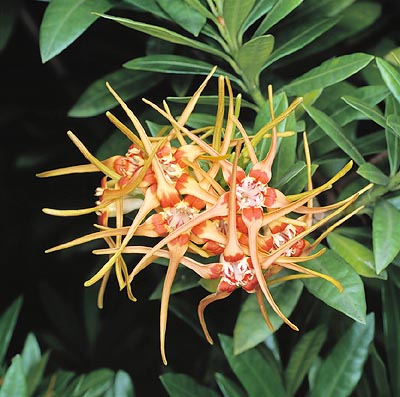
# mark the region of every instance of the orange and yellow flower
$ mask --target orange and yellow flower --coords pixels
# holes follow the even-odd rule
[[[313,199],[328,189],[352,167],[351,162],[323,185],[313,189],[311,178],[311,162],[304,133],[305,153],[308,170],[307,190],[290,196],[269,185],[279,137],[276,126],[293,112],[303,99],[298,98],[281,114],[274,116],[272,87],[268,88],[271,121],[253,136],[249,136],[238,118],[240,100],[235,102],[229,80],[223,77],[218,78],[219,99],[215,125],[192,131],[185,126],[202,92],[215,71],[215,67],[191,98],[179,117],[175,118],[165,102],[163,109],[147,100],[143,100],[166,118],[170,125],[162,129],[158,137],[150,137],[134,114],[108,83],[108,89],[125,111],[133,126],[134,132],[108,111],[108,119],[132,142],[124,156],[117,155],[101,161],[94,157],[71,131],[68,135],[90,163],[41,173],[37,176],[44,177],[83,172],[101,172],[100,186],[96,191],[97,201],[95,207],[78,210],[64,210],[44,209],[45,213],[60,216],[75,216],[96,212],[98,218],[97,231],[47,250],[48,253],[98,239],[104,239],[108,248],[94,250],[95,255],[107,255],[108,259],[95,275],[85,282],[86,287],[101,281],[97,306],[102,307],[105,288],[112,269],[114,269],[121,290],[125,288],[130,299],[135,300],[130,288],[135,276],[158,258],[167,258],[169,262],[162,291],[160,314],[160,347],[162,359],[166,365],[165,340],[170,292],[178,267],[182,265],[194,271],[203,279],[219,279],[216,291],[201,300],[198,307],[198,316],[207,340],[213,343],[205,322],[204,310],[210,303],[227,297],[239,288],[257,295],[261,312],[268,326],[273,328],[265,309],[264,298],[281,319],[294,330],[299,330],[280,310],[269,289],[270,279],[284,268],[296,272],[287,277],[275,278],[274,282],[303,277],[321,277],[342,291],[341,283],[328,275],[316,272],[298,264],[324,254],[324,250],[312,252],[331,230],[357,212],[360,208],[337,220],[339,216],[365,189],[337,203],[320,207],[313,207]],[[260,141],[271,138],[268,154],[260,160],[257,156],[257,146]],[[134,245],[137,236],[155,237],[158,242],[151,246]],[[311,243],[305,238],[328,222],[330,226]],[[130,254],[142,254],[142,259],[130,268],[126,258]],[[224,98],[226,88],[229,96],[226,119]],[[134,212],[134,217],[128,225],[125,214]],[[202,263],[203,257],[212,258],[213,262]],[[319,214],[319,221],[313,222],[313,214]]]

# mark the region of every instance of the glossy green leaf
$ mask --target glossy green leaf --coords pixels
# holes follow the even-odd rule
[[[377,394],[381,397],[391,397],[390,386],[388,379],[386,367],[385,363],[379,354],[374,344],[371,344],[370,349],[370,354],[373,374],[374,382],[376,386]]]
[[[219,337],[222,348],[231,368],[244,387],[249,397],[285,397],[286,393],[280,375],[275,366],[268,362],[257,349],[248,350],[236,356],[233,350],[233,341],[231,337],[224,335],[220,335]]]
[[[385,104],[385,113],[386,121],[391,123],[390,127],[385,129],[386,144],[390,169],[390,175],[394,175],[400,167],[400,135],[400,124],[398,127],[396,121],[397,117],[393,119],[389,120],[391,117],[400,116],[400,102],[397,102],[392,95],[387,97]]]
[[[98,14],[102,17],[119,23],[124,26],[160,39],[169,42],[193,48],[216,56],[228,61],[229,63],[230,59],[226,53],[219,50],[198,40],[192,39],[160,26],[135,21],[127,18],[123,18],[104,14]]]
[[[134,387],[130,375],[126,372],[122,370],[118,370],[115,375],[113,390],[114,394],[114,397],[133,397],[135,396]]]
[[[137,97],[156,85],[162,80],[162,76],[153,73],[141,71],[133,71],[125,69],[119,69],[114,72],[108,74],[90,84],[81,95],[78,100],[68,112],[69,116],[78,118],[95,116],[100,114],[117,106],[118,103],[106,87],[106,82],[109,82],[113,89],[126,101]]]
[[[254,33],[253,37],[256,37],[262,35],[270,29],[289,14],[303,2],[303,0],[278,0],[273,7],[262,21]]]
[[[216,392],[209,388],[199,384],[195,379],[187,375],[178,373],[165,373],[160,376],[160,379],[169,396],[170,397],[218,397],[218,394]]]
[[[304,264],[307,268],[329,275],[341,283],[344,290],[340,293],[337,288],[327,281],[319,278],[304,279],[303,282],[307,290],[313,295],[329,306],[343,313],[349,317],[361,323],[365,323],[366,307],[364,285],[360,277],[354,269],[345,261],[341,257],[328,248],[321,257],[309,261]],[[324,247],[320,244],[316,249],[316,251]]]
[[[293,30],[289,30],[286,32],[282,32],[276,39],[276,48],[268,59],[264,67],[265,68],[274,63],[278,60],[291,54],[303,48],[316,39],[325,32],[332,28],[339,20],[339,18],[323,18],[314,21],[310,24],[297,26]]]
[[[379,277],[376,273],[373,252],[366,246],[351,238],[342,235],[336,232],[331,232],[327,237],[330,248],[340,256],[356,270],[358,274],[367,277]]]
[[[214,65],[203,61],[179,55],[165,54],[157,54],[155,55],[150,55],[143,57],[137,57],[123,64],[123,67],[128,69],[175,74],[184,74],[205,75],[209,74]],[[214,76],[219,76],[221,75],[229,77],[230,80],[240,84],[242,83],[237,77],[218,68],[214,74]]]
[[[362,375],[365,362],[368,356],[369,346],[373,339],[375,324],[374,314],[370,313],[366,318],[366,324],[354,323],[350,328],[340,339],[327,357],[322,363],[316,375],[314,386],[311,391],[311,397],[348,397],[356,386]]]
[[[125,3],[131,4],[135,7],[142,11],[148,12],[152,14],[165,19],[169,19],[168,14],[167,14],[163,11],[159,5],[157,0],[124,0]]]
[[[396,257],[400,251],[400,211],[384,199],[380,199],[374,207],[372,226],[373,248],[377,274],[381,273],[392,261]]]
[[[259,75],[263,68],[264,63],[265,64],[273,49],[274,43],[274,37],[271,35],[264,35],[252,39],[248,41],[242,46],[239,49],[237,56],[237,61],[241,69],[243,74],[248,80],[254,84],[257,84]]]
[[[98,15],[94,15],[93,12],[102,13],[111,9],[118,2],[115,0],[71,0],[67,1],[61,0],[52,0],[46,8],[40,27],[40,37],[39,39],[42,62],[46,62],[60,53],[73,42],[92,24],[98,19]]]
[[[381,58],[377,57],[376,59],[376,63],[383,80],[398,102],[400,103],[400,73],[399,68],[397,68],[388,62]]]
[[[215,375],[215,379],[217,383],[219,388],[223,394],[223,397],[246,397],[246,395],[244,391],[232,380],[221,373],[216,373]]]
[[[8,349],[15,327],[21,308],[23,300],[22,296],[18,296],[12,303],[2,314],[0,318],[0,365],[2,364]]]
[[[365,115],[365,116],[384,128],[386,127],[386,122],[384,117],[382,113],[378,107],[373,107],[354,97],[350,96],[345,96],[341,99],[352,107],[356,109]]]
[[[81,395],[85,397],[98,397],[112,386],[114,376],[114,372],[107,368],[100,368],[89,373],[81,377],[81,380],[77,384],[74,389],[72,397],[80,397]]]
[[[12,360],[11,366],[8,369],[2,381],[2,385],[0,387],[0,397],[29,397],[28,390],[24,374],[21,356],[16,354]]]
[[[230,36],[234,43],[239,43],[240,41],[238,34],[243,23],[255,4],[256,0],[224,0],[223,5],[222,14],[226,28]]]
[[[370,55],[362,53],[355,53],[348,55],[344,55],[330,59],[326,61],[297,78],[282,88],[288,96],[299,96],[319,88],[323,88],[344,80],[358,72],[370,63],[374,57]]]
[[[169,15],[171,19],[184,29],[191,33],[197,37],[206,22],[206,17],[198,12],[197,10],[192,7],[184,0],[156,0],[165,13]]]
[[[398,136],[396,137],[400,137],[400,115],[398,115],[392,114],[388,116],[386,120],[386,125],[391,128],[393,132]]]
[[[320,350],[325,342],[327,334],[327,328],[322,324],[316,328],[302,335],[300,339],[291,352],[287,366],[285,370],[285,382],[288,395],[294,396],[298,388],[299,388],[313,363],[318,356]]]
[[[25,341],[23,349],[21,355],[24,372],[28,389],[28,394],[32,395],[42,380],[49,356],[49,353],[45,353],[42,357],[40,347],[36,338],[33,333],[29,333]]]
[[[398,375],[400,372],[400,344],[397,342],[400,334],[400,302],[399,297],[400,293],[400,289],[395,286],[389,274],[389,281],[385,282],[382,287],[382,307],[383,325],[384,345],[388,366],[389,380],[393,397],[400,395],[400,378]]]
[[[257,0],[253,6],[251,11],[243,23],[241,27],[239,35],[243,34],[249,27],[268,12],[270,11],[273,6],[276,2],[276,0]]]
[[[273,333],[266,324],[261,314],[259,306],[255,295],[249,295],[241,306],[236,322],[233,333],[234,339],[234,354],[236,355],[246,351],[259,344]],[[276,285],[270,288],[273,298],[282,311],[286,316],[290,316],[301,294],[303,287],[301,281],[295,280]],[[269,304],[265,301],[267,312],[275,331],[280,328],[283,322],[281,318],[270,308]]]
[[[352,159],[359,165],[363,164],[365,161],[364,159],[353,142],[347,138],[342,129],[334,120],[323,112],[311,106],[307,106],[303,105],[306,111],[309,115],[318,125],[336,144],[340,148]]]
[[[369,163],[364,163],[358,168],[357,173],[369,181],[375,184],[382,185],[386,185],[389,181],[389,177],[384,174],[378,167],[373,164]]]

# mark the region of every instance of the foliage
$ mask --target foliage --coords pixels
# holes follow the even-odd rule
[[[50,372],[46,369],[51,358],[51,352],[42,353],[40,346],[36,337],[33,333],[29,333],[26,338],[21,352],[14,355],[9,363],[6,359],[6,355],[23,303],[23,299],[20,295],[0,317],[0,369],[0,397],[7,397],[11,396],[20,397],[47,396],[102,397],[134,397],[134,389],[130,376],[124,371],[120,370],[115,372],[107,368],[100,368],[86,374],[77,374],[72,371],[58,369],[54,372]]]
[[[316,277],[271,285],[271,293],[284,314],[300,324],[300,334],[288,336],[283,319],[268,306],[266,310],[274,331],[266,325],[254,294],[241,296],[231,336],[220,334],[216,354],[220,354],[225,374],[211,362],[204,376],[195,377],[171,371],[161,375],[160,379],[169,396],[293,396],[396,396],[400,394],[400,382],[397,375],[400,363],[399,331],[400,173],[400,61],[398,45],[390,36],[378,41],[373,30],[386,13],[379,1],[255,0],[132,0],[72,1],[52,0],[46,7],[40,30],[40,52],[43,63],[49,62],[78,40],[84,40],[84,33],[93,23],[118,23],[129,40],[144,40],[146,54],[138,54],[132,49],[132,57],[84,89],[67,114],[73,118],[93,117],[114,109],[118,104],[104,87],[107,81],[125,102],[135,104],[140,96],[159,95],[153,102],[166,100],[171,114],[181,114],[197,84],[216,65],[217,69],[186,123],[192,130],[217,124],[222,107],[228,109],[229,99],[217,97],[219,76],[228,77],[235,94],[235,108],[249,136],[253,138],[264,126],[274,121],[266,88],[271,84],[274,89],[274,112],[281,115],[299,96],[303,102],[277,125],[278,133],[291,132],[290,137],[280,135],[270,185],[289,196],[307,190],[307,174],[311,172],[318,186],[332,178],[351,160],[354,168],[316,201],[317,206],[332,205],[373,184],[349,209],[361,208],[352,218],[329,229],[319,247],[326,250],[322,256],[305,262],[308,270],[330,275],[345,287],[341,294],[325,280]],[[192,305],[179,297],[182,293],[198,289],[214,292],[218,286],[212,281],[194,277],[189,269],[179,268],[171,292],[171,310],[198,333],[199,327],[191,314]],[[127,137],[112,132],[95,155],[102,160],[126,151]],[[145,111],[137,117],[144,120],[153,139],[166,124],[164,118]],[[269,139],[260,139],[255,145],[258,158],[265,158],[269,149]],[[3,372],[8,376],[23,377],[21,359],[16,358],[11,365],[13,375]],[[162,281],[149,298],[159,300],[162,296]],[[219,320],[212,318],[210,329],[218,330]],[[116,374],[102,373],[110,383]],[[7,23],[3,37],[7,37],[11,25]],[[312,164],[308,164],[307,149],[311,153]],[[28,383],[27,390],[34,391],[34,383]],[[300,136],[307,131],[307,144]],[[167,99],[163,92],[174,92]]]

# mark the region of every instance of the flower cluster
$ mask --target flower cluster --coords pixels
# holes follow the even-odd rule
[[[179,265],[184,266],[195,272],[203,279],[219,279],[216,291],[201,300],[198,307],[199,320],[208,341],[213,343],[204,319],[204,310],[210,303],[227,297],[239,288],[257,295],[261,312],[268,326],[273,328],[265,308],[264,298],[281,319],[294,330],[299,330],[282,312],[274,300],[269,288],[270,280],[274,275],[274,282],[303,277],[320,277],[333,284],[341,291],[342,285],[330,276],[309,269],[299,264],[323,254],[324,250],[313,252],[330,231],[354,213],[350,213],[338,220],[338,215],[357,199],[360,192],[332,205],[313,207],[313,198],[327,190],[351,168],[351,162],[323,185],[313,189],[311,178],[311,163],[305,134],[305,156],[308,168],[307,190],[296,195],[286,196],[279,190],[269,185],[272,166],[277,150],[279,135],[276,126],[297,108],[302,99],[298,98],[281,114],[274,116],[272,88],[268,88],[271,121],[253,136],[248,135],[238,118],[240,102],[234,99],[229,79],[221,76],[218,80],[218,105],[215,125],[195,130],[187,129],[186,124],[207,83],[215,72],[214,68],[188,102],[179,117],[175,118],[164,101],[163,109],[145,99],[144,101],[168,120],[169,127],[161,130],[158,136],[150,137],[137,118],[111,86],[107,86],[134,126],[134,132],[108,111],[106,116],[132,142],[125,155],[117,155],[101,161],[92,155],[70,130],[67,134],[90,163],[82,165],[44,172],[37,176],[44,177],[82,172],[100,172],[104,175],[96,192],[97,202],[93,208],[77,210],[59,210],[44,208],[45,213],[60,216],[73,216],[96,212],[98,219],[95,232],[47,250],[51,252],[98,239],[106,241],[107,248],[94,250],[95,255],[106,255],[108,259],[95,275],[85,282],[86,287],[101,281],[97,306],[102,307],[105,288],[111,272],[114,268],[120,289],[126,289],[129,299],[136,300],[130,288],[135,276],[158,258],[167,258],[168,265],[162,291],[160,315],[160,343],[162,360],[166,365],[165,338],[170,291]],[[269,152],[261,160],[257,156],[257,141],[270,140]],[[135,245],[137,235],[158,238],[153,246]],[[312,243],[306,237],[320,227],[330,224]],[[126,261],[128,254],[142,255],[138,263],[130,268]],[[294,273],[277,279],[275,275],[285,267]],[[134,217],[127,224],[126,213],[133,213]],[[224,102],[226,89],[228,93],[227,107]],[[313,214],[320,214],[317,221],[313,220]],[[205,264],[202,258],[208,258]]]

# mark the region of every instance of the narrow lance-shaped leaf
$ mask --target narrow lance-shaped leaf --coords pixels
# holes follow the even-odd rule
[[[14,300],[13,302],[0,317],[0,365],[3,361],[5,356],[8,349],[9,344],[13,334],[15,327],[21,308],[23,300],[21,296]]]
[[[400,73],[399,69],[392,65],[388,62],[383,59],[378,57],[376,59],[376,63],[383,80],[398,102],[400,103]]]
[[[323,112],[311,106],[307,106],[303,105],[304,108],[309,115],[328,136],[352,159],[359,165],[363,164],[365,161],[363,157],[356,147],[345,135],[341,127],[331,118]]]
[[[373,338],[375,325],[374,314],[370,313],[366,319],[366,324],[354,323],[350,328],[340,339],[326,359],[322,363],[316,375],[314,386],[311,391],[311,397],[348,397],[351,393],[359,381],[363,372],[363,368],[369,352],[369,346]]]
[[[400,372],[400,344],[397,342],[400,334],[400,308],[399,293],[400,291],[389,276],[389,280],[382,285],[382,312],[383,320],[384,342],[384,346],[388,364],[389,378],[393,397],[400,395],[400,378],[398,375]]]
[[[322,346],[325,341],[327,334],[327,328],[323,325],[321,325],[316,328],[304,334],[299,341],[294,347],[291,353],[285,372],[286,388],[289,395],[294,395],[311,367],[314,361],[317,357]]]
[[[222,348],[231,368],[242,384],[248,394],[248,397],[285,397],[286,393],[280,375],[277,371],[275,366],[270,364],[262,355],[258,350],[254,349],[248,350],[238,355],[234,355],[233,348],[233,341],[231,337],[224,335],[220,335],[219,337]]]
[[[400,164],[400,123],[395,122],[400,115],[400,102],[397,102],[393,96],[391,95],[387,97],[385,104],[385,115],[387,123],[390,128],[385,128],[385,133],[387,150],[390,169],[390,175],[394,175],[399,168]],[[394,131],[397,134],[393,134]]]
[[[246,397],[245,393],[234,381],[220,373],[216,373],[215,375],[215,379],[217,383],[219,388],[223,394],[224,397]]]
[[[67,114],[71,117],[89,117],[98,115],[117,106],[118,104],[106,88],[107,81],[120,95],[126,102],[140,95],[159,83],[163,77],[150,72],[140,71],[134,71],[123,69],[119,69],[106,75],[90,84],[81,95],[78,100]]]
[[[387,200],[380,199],[375,206],[373,215],[372,228],[373,246],[376,268],[376,272],[379,274],[390,264],[400,251],[400,211],[390,204]]]
[[[122,18],[104,14],[98,14],[103,18],[112,20],[132,29],[136,30],[165,41],[197,49],[214,55],[229,62],[232,61],[226,53],[211,46],[203,43],[197,40],[192,39],[162,27],[135,21],[127,18]]]
[[[282,88],[288,96],[296,96],[303,95],[308,92],[319,88],[323,88],[329,86],[346,79],[359,71],[369,64],[374,57],[370,55],[362,53],[355,53],[348,55],[344,55],[327,60],[320,65],[312,69],[303,75],[297,78]]]
[[[327,236],[327,240],[331,249],[339,255],[356,270],[358,274],[367,277],[379,277],[376,273],[373,252],[366,246],[353,239],[336,232],[332,232]]]
[[[259,344],[274,332],[267,327],[264,319],[261,314],[259,306],[256,298],[253,294],[248,296],[242,305],[234,328],[234,354],[239,354]],[[275,301],[285,315],[290,316],[300,296],[303,286],[300,280],[295,280],[271,287],[271,292]],[[281,326],[283,322],[281,318],[266,304],[267,312],[275,331]]]
[[[20,355],[16,355],[12,360],[11,366],[8,369],[3,379],[2,380],[2,384],[0,390],[0,397],[29,397],[28,393],[28,389],[23,369],[22,360]]]
[[[265,35],[252,39],[244,44],[239,50],[237,56],[237,61],[241,69],[244,76],[249,80],[251,84],[257,86],[258,84],[258,77],[263,68],[263,66],[271,53],[274,45],[274,37],[271,35]]]
[[[199,384],[196,380],[189,376],[184,374],[176,373],[166,373],[162,375],[161,374],[160,379],[169,396],[172,397],[218,397],[217,393],[211,389]]]
[[[340,292],[333,285],[324,280],[318,278],[304,279],[303,282],[307,290],[326,304],[350,317],[360,323],[365,323],[366,307],[364,285],[360,277],[354,269],[338,255],[328,248],[321,257],[306,262],[306,267],[318,272],[329,275],[341,283],[344,291]],[[320,244],[316,249],[316,251],[324,247]]]
[[[252,9],[255,3],[255,0],[223,0],[223,10],[222,14],[226,28],[233,42],[238,46],[240,42],[240,38],[238,36],[241,26]]]
[[[60,53],[73,42],[92,24],[98,19],[98,15],[94,15],[93,12],[103,13],[111,9],[118,2],[115,0],[71,0],[67,1],[61,0],[52,0],[47,6],[40,27],[40,37],[39,39],[42,62],[46,62]]]
[[[283,32],[285,35],[284,39],[281,38],[282,34],[277,37],[276,48],[268,59],[263,68],[265,68],[282,58],[295,52],[303,48],[335,25],[339,20],[339,18],[322,18],[322,19],[314,21],[310,24],[305,26],[303,25],[293,31]]]
[[[391,397],[390,384],[388,380],[388,376],[386,366],[384,360],[380,356],[374,344],[371,344],[370,349],[370,354],[373,374],[374,382],[376,386],[377,394],[380,397]]]
[[[191,33],[197,37],[206,22],[206,17],[200,13],[186,2],[185,0],[158,0],[158,3],[167,15],[168,14],[171,18],[171,19],[184,29]]]
[[[134,386],[131,379],[130,375],[126,372],[122,370],[118,370],[116,374],[115,375],[113,391],[114,389],[114,397],[135,397]]]
[[[243,23],[240,30],[239,35],[243,35],[244,32],[260,18],[270,11],[274,4],[275,4],[276,0],[257,0],[257,1],[254,5],[251,11]]]
[[[385,185],[389,183],[389,177],[382,172],[378,167],[371,163],[365,163],[361,164],[357,171],[357,173],[372,183],[380,185]]]
[[[272,27],[285,17],[301,4],[304,0],[278,0],[273,7],[260,24],[257,29],[253,36],[254,37],[260,36],[266,32]]]

